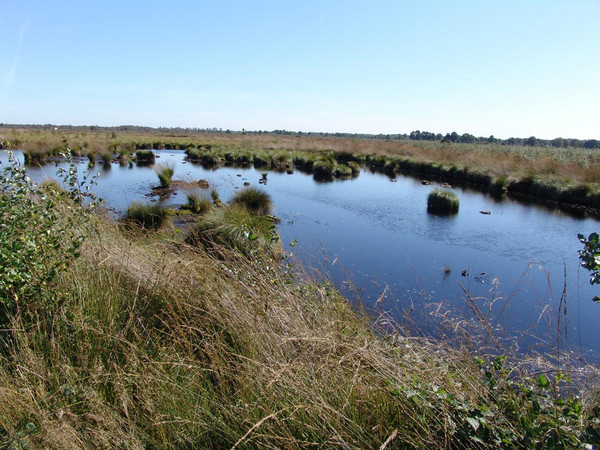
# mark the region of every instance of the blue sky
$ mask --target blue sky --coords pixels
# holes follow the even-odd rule
[[[403,133],[418,129],[439,132],[468,132],[474,135],[600,138],[600,1],[509,0],[501,1],[355,1],[351,0],[205,1],[60,1],[0,0],[0,123],[30,123],[215,127],[226,129],[328,131],[379,133]]]

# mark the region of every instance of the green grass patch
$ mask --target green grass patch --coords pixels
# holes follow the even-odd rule
[[[254,214],[244,207],[235,204],[228,207],[214,208],[200,218],[187,238],[187,242],[194,245],[200,245],[206,248],[218,248],[222,246],[233,249],[247,256],[252,256],[258,254],[270,254],[277,253],[282,250],[274,221],[267,216]]]
[[[452,191],[437,189],[436,187],[429,195],[427,201],[427,207],[428,211],[436,213],[443,213],[450,214],[457,213],[459,209],[459,200],[457,195]]]
[[[271,212],[273,206],[270,194],[258,188],[252,187],[247,187],[235,193],[232,199],[232,203],[235,205],[241,206],[247,209],[254,214],[265,215]]]
[[[163,163],[159,164],[155,167],[155,171],[159,179],[160,185],[163,188],[170,188],[172,184],[172,178],[174,174],[175,165],[172,161],[167,163]]]
[[[182,208],[190,211],[196,214],[205,214],[211,209],[212,205],[212,201],[209,197],[205,192],[201,192],[197,190],[193,190],[186,193],[187,200],[187,204],[183,205]]]
[[[154,163],[155,159],[155,156],[152,150],[148,149],[144,150],[145,149],[138,149],[135,153],[135,157],[137,162],[140,164],[150,164]]]
[[[169,215],[169,210],[159,203],[141,202],[135,202],[127,210],[123,219],[125,223],[141,227],[146,230],[156,230],[162,227],[168,219]]]

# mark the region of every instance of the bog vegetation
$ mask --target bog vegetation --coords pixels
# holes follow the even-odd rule
[[[0,198],[3,222],[0,237],[0,447],[5,448],[169,448],[295,448],[318,447],[367,448],[489,448],[508,447],[571,448],[600,443],[600,412],[596,370],[591,367],[573,367],[565,360],[551,360],[539,356],[533,361],[504,354],[486,355],[428,339],[411,337],[401,328],[379,328],[359,310],[354,310],[326,279],[308,277],[284,254],[268,214],[269,199],[242,201],[228,207],[216,201],[186,236],[165,224],[154,232],[120,225],[93,211],[85,179],[79,182],[76,164],[62,174],[64,190],[36,186],[26,177],[24,169],[13,162],[4,170]]]
[[[324,181],[358,176],[361,170],[367,169],[384,172],[393,177],[399,172],[423,177],[439,179],[454,184],[467,184],[497,195],[527,196],[541,200],[596,208],[600,208],[600,173],[598,140],[582,141],[558,138],[549,142],[535,138],[502,140],[450,133],[446,136],[423,132],[414,132],[409,135],[378,136],[374,137],[279,132],[267,133],[236,133],[201,130],[167,129],[147,129],[139,127],[120,127],[112,129],[63,127],[59,130],[35,128],[9,128],[0,126],[0,144],[4,148],[22,149],[27,163],[39,164],[60,152],[62,139],[67,137],[75,154],[88,155],[94,162],[98,154],[124,162],[135,160],[139,164],[153,164],[155,156],[151,149],[184,150],[190,162],[215,167],[224,164],[252,165],[262,169],[291,171],[295,169],[314,174],[316,178]]]
[[[431,191],[427,200],[427,208],[429,212],[435,213],[454,214],[458,212],[459,208],[459,197],[453,192],[436,188]]]

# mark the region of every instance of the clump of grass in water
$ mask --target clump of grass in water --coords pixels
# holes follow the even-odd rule
[[[156,230],[162,227],[168,218],[169,214],[167,209],[160,203],[138,202],[139,203],[134,203],[128,208],[123,220],[129,224],[134,224],[148,230]]]
[[[159,179],[162,188],[170,188],[172,184],[172,178],[174,174],[175,164],[171,162],[160,164],[156,166],[155,171]]]
[[[197,190],[191,190],[186,194],[187,198],[187,204],[183,205],[182,208],[190,211],[196,214],[205,214],[211,209],[212,205],[212,201],[206,195],[202,193]]]
[[[319,175],[333,175],[336,168],[336,164],[332,157],[331,159],[320,159],[314,162],[312,169],[314,174]]]
[[[459,200],[457,195],[450,191],[435,188],[429,195],[427,201],[427,207],[428,211],[438,213],[449,213],[447,214],[457,213],[459,209]]]
[[[260,189],[252,187],[249,187],[237,192],[232,199],[232,204],[242,206],[254,214],[263,215],[269,214],[272,209],[272,201],[270,195]]]
[[[138,150],[135,152],[135,156],[138,163],[145,164],[150,164],[154,162],[155,160],[155,156],[152,150]]]
[[[348,165],[342,164],[337,166],[334,173],[336,177],[351,177],[354,172],[352,168]]]

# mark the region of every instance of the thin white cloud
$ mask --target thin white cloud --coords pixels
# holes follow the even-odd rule
[[[27,22],[19,27],[19,37],[17,47],[14,58],[6,78],[6,83],[7,87],[11,87],[14,83],[15,78],[17,69],[19,63],[22,46],[24,39],[26,31],[30,24],[30,22]]]

